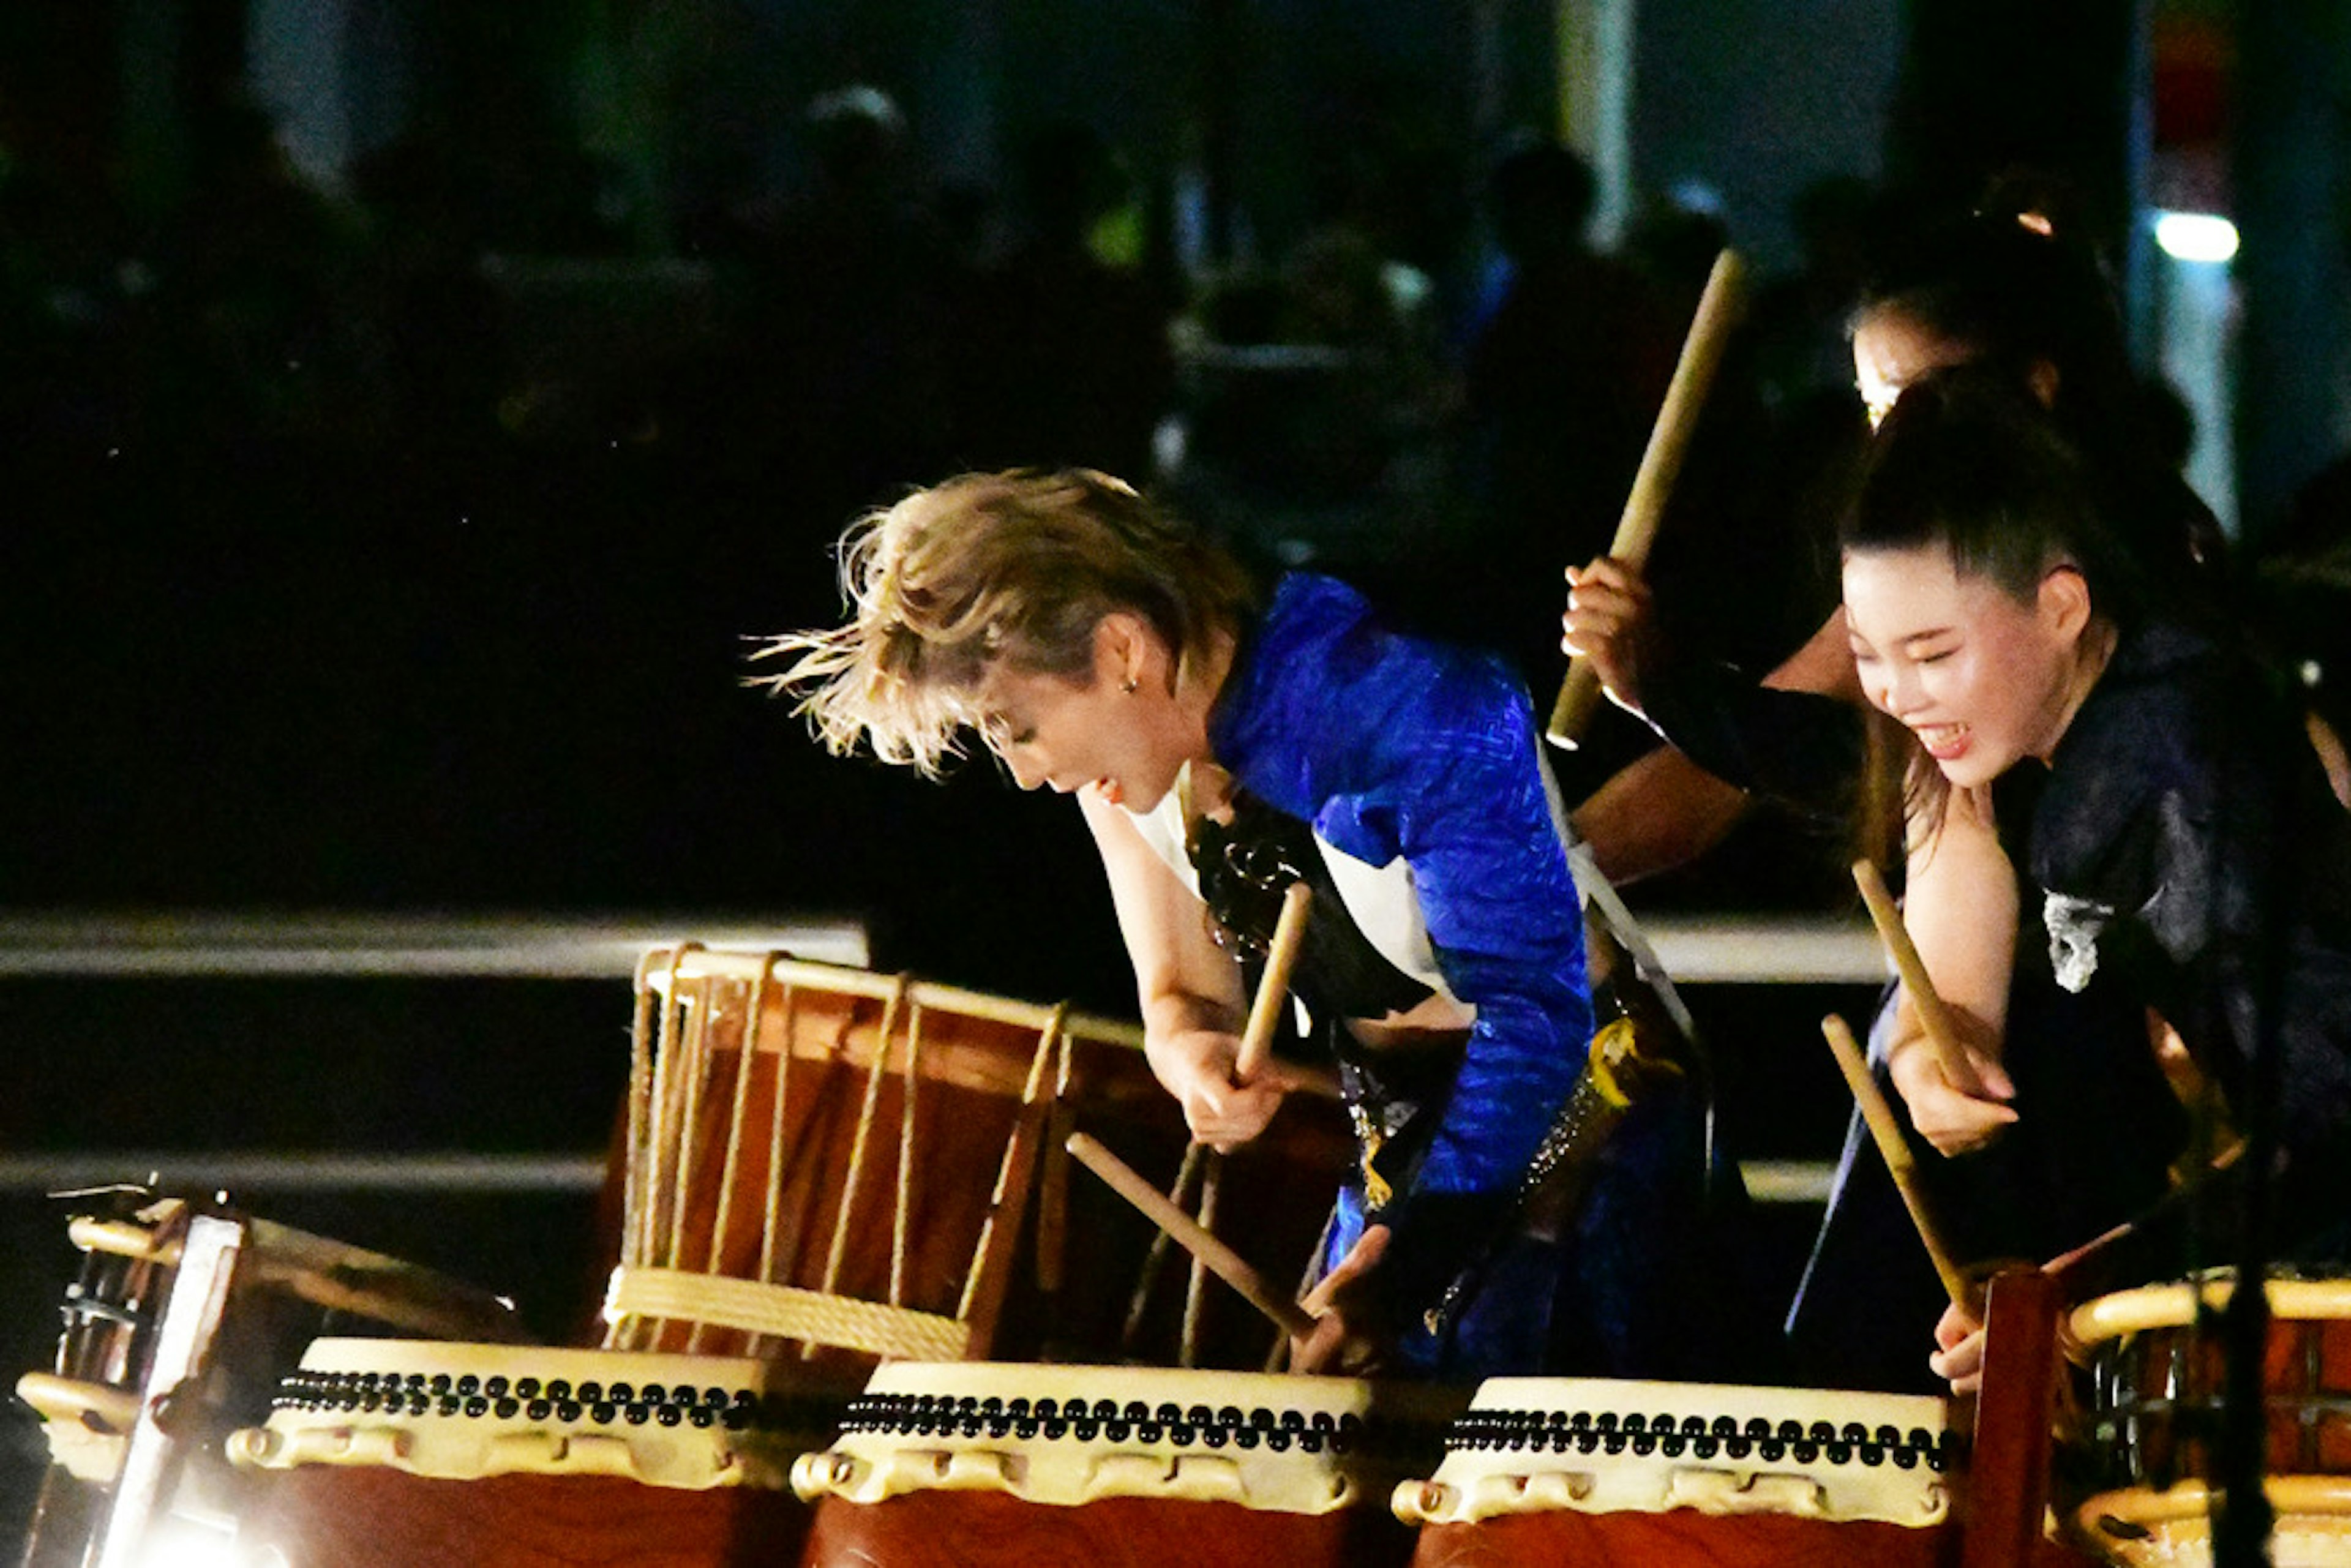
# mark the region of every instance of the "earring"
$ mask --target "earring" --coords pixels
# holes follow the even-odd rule
[[[1122,684],[1121,689],[1125,695],[1132,695],[1137,692],[1140,684],[1135,677],[1128,676]]]

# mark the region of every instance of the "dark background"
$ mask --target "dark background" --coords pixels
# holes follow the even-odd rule
[[[675,912],[679,920],[843,914],[867,923],[876,966],[1120,1013],[1133,1002],[1098,867],[1065,801],[1019,795],[983,761],[938,784],[822,755],[778,704],[741,685],[747,637],[834,616],[829,543],[855,512],[966,465],[1083,461],[1156,480],[1255,558],[1351,570],[1444,630],[1492,635],[1549,693],[1558,569],[1604,540],[1647,416],[1637,375],[1595,352],[1582,415],[1536,410],[1592,491],[1556,520],[1513,512],[1499,420],[1472,389],[1500,259],[1485,175],[1513,139],[1573,120],[1608,83],[1561,74],[1561,32],[1600,9],[1541,4],[761,5],[360,0],[324,8],[225,0],[97,0],[0,12],[0,899],[8,912]],[[1799,246],[1795,196],[1841,174],[1878,202],[1958,201],[2019,161],[2064,173],[2134,295],[2143,207],[2198,192],[2243,229],[2240,465],[2248,538],[2277,526],[2341,442],[2345,155],[2343,7],[2046,5],[1920,1],[1831,7],[1826,36],[1775,37],[1752,5],[1635,6],[1626,155],[1602,162],[1601,243],[1619,301],[1579,329],[1643,329],[1668,358],[1714,248],[1745,247],[1777,289],[1779,340],[1751,341],[1698,460],[1678,557],[1685,633],[1761,667],[1824,603],[1817,517],[1786,455],[1850,430],[1830,259]],[[65,977],[0,980],[0,1152],[282,1150],[596,1155],[625,1064],[625,982]],[[587,1196],[336,1194],[292,1185],[232,1194],[256,1212],[510,1290],[546,1333],[563,1333],[595,1291]],[[1827,1158],[1844,1105],[1813,1026],[1866,992],[1788,986],[1696,998],[1727,1079],[1725,1137],[1742,1158]],[[1837,843],[1766,817],[1703,867],[1634,891],[1636,909],[1850,913]],[[73,1256],[37,1185],[6,1194],[0,1368],[40,1364]],[[1214,355],[1168,353],[1175,341],[1333,349],[1368,379],[1221,371]],[[1573,799],[1645,744],[1613,716],[1561,771]],[[1409,323],[1353,319],[1383,263],[1407,265],[1425,294]],[[904,124],[810,117],[819,95],[859,82],[887,94]],[[12,1406],[0,1493],[16,1509],[40,1440]],[[1629,406],[1632,444],[1576,444]],[[1154,468],[1161,429],[1188,437],[1184,463]],[[1792,1270],[1809,1215],[1776,1216]]]

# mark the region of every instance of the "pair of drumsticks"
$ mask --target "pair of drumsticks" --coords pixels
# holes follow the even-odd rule
[[[1076,1131],[1066,1141],[1067,1151],[1126,1198],[1206,1268],[1229,1283],[1250,1303],[1295,1339],[1311,1331],[1315,1320],[1294,1301],[1273,1288],[1246,1260],[1091,1135]],[[1281,1012],[1288,1001],[1290,978],[1302,941],[1311,901],[1311,889],[1301,880],[1288,888],[1232,1068],[1233,1082],[1247,1086],[1263,1071]]]
[[[1975,1311],[1975,1295],[1941,1238],[1919,1188],[1915,1160],[1892,1113],[1843,1018],[1831,1014],[1821,1025],[1950,1301],[1964,1311]],[[1947,1078],[1957,1084],[1972,1075],[1949,1010],[1937,994],[1876,866],[1865,860],[1855,863],[1853,873]],[[2059,1277],[2132,1233],[2195,1187],[2192,1180],[2152,1207],[2041,1265],[2041,1272]],[[2240,1145],[2223,1151],[2210,1163],[2210,1172],[2224,1170],[2241,1153]]]
[[[1295,1337],[1311,1330],[1313,1320],[1293,1301],[1274,1290],[1248,1261],[1092,1136],[1080,1131],[1068,1137],[1066,1149],[1270,1319]],[[1844,1019],[1832,1013],[1821,1026],[1950,1301],[1968,1308],[1970,1289],[1928,1210],[1908,1145]],[[1856,884],[1948,1077],[1963,1082],[1970,1072],[1948,1009],[1937,993],[1879,872],[1865,859],[1853,867]],[[1311,891],[1302,881],[1289,888],[1232,1071],[1237,1083],[1252,1082],[1267,1059],[1311,906]]]
[[[1609,554],[1636,571],[1641,569],[1743,300],[1744,267],[1736,252],[1725,249],[1713,264],[1620,518]],[[1066,1141],[1068,1151],[1143,1210],[1169,1236],[1294,1336],[1311,1328],[1312,1320],[1292,1301],[1274,1291],[1246,1261],[1093,1139],[1081,1132]],[[1234,1082],[1246,1084],[1262,1069],[1275,1022],[1286,1000],[1289,972],[1303,929],[1310,892],[1301,882],[1289,890],[1235,1064]],[[1573,658],[1545,730],[1548,740],[1573,749],[1597,704],[1600,684],[1587,660]]]
[[[1821,1026],[1951,1303],[1966,1311],[1973,1311],[1970,1290],[1931,1216],[1919,1184],[1914,1156],[1891,1108],[1876,1083],[1862,1051],[1842,1016],[1830,1014]],[[1855,862],[1852,873],[1946,1077],[1955,1084],[1971,1081],[1973,1075],[1949,1012],[1937,992],[1879,871],[1866,859]]]

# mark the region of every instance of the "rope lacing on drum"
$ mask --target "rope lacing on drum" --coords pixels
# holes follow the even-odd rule
[[[910,1011],[909,1039],[919,1034],[920,1004],[907,1004],[912,977],[903,973],[895,977],[884,1008],[868,1071],[820,1290],[825,1295],[836,1294],[845,1256],[851,1220],[864,1169],[866,1152],[900,1012]],[[904,1188],[902,1181],[894,1196],[900,1211],[893,1218],[890,1304],[897,1305],[903,1262]],[[910,1118],[914,1096],[910,1064],[907,1088],[902,1098],[902,1120]],[[812,1355],[816,1347],[813,1342],[803,1343],[803,1356]]]

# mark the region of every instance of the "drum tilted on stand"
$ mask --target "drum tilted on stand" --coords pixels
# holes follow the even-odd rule
[[[795,1464],[794,1487],[818,1505],[805,1562],[811,1568],[1019,1568],[1040,1562],[1118,1563],[1123,1568],[1193,1568],[1207,1563],[1398,1568],[1411,1553],[1412,1539],[1386,1507],[1394,1485],[1433,1466],[1448,1420],[1465,1404],[1468,1390],[1379,1385],[1344,1378],[1104,1366],[896,1364],[881,1368],[848,1414],[838,1443]]]
[[[608,1347],[791,1354],[821,1361],[1007,1359],[1118,1360],[1130,1290],[1152,1239],[1151,1228],[1091,1183],[1071,1181],[1062,1136],[1081,1126],[1155,1179],[1172,1178],[1188,1143],[1179,1109],[1149,1072],[1137,1026],[912,979],[760,955],[680,949],[649,955],[643,967],[621,1247],[608,1304]],[[1266,1200],[1246,1206],[1233,1239],[1260,1256],[1307,1259],[1352,1150],[1334,1107],[1290,1116],[1256,1156],[1269,1170],[1236,1175]],[[1266,1354],[1266,1328],[1236,1301],[1202,1353],[1222,1364],[1257,1364]],[[1082,1268],[1068,1256],[1070,1237],[1083,1237]]]
[[[1090,1181],[1071,1179],[1063,1137],[1081,1127],[1156,1181],[1172,1182],[1190,1142],[1179,1109],[1149,1071],[1137,1026],[908,978],[762,955],[681,948],[649,955],[642,967],[625,1194],[606,1343],[614,1347],[789,1354],[820,1361],[1031,1359],[1113,1362],[1135,1354],[1126,1333],[1133,1287],[1155,1237],[1150,1226]],[[1353,1150],[1335,1106],[1290,1106],[1259,1145],[1237,1155],[1224,1185],[1253,1193],[1222,1228],[1252,1257],[1307,1260]],[[1269,1346],[1266,1326],[1238,1300],[1205,1324],[1195,1352],[1209,1364],[1258,1365]]]
[[[2147,1286],[2093,1299],[2074,1311],[2068,1325],[2091,1366],[2091,1398],[2083,1437],[2094,1492],[2071,1511],[2082,1536],[2113,1562],[2127,1564],[2209,1563],[2211,1560],[2212,1456],[2224,1416],[2225,1354],[2219,1315],[2233,1294],[2233,1279],[2224,1274],[2199,1282]],[[2274,1512],[2270,1554],[2279,1568],[2351,1563],[2351,1280],[2272,1277],[2265,1285],[2271,1320],[2263,1359],[2264,1487]]]
[[[1700,1563],[1729,1568],[1922,1568],[1953,1560],[1952,1443],[1941,1399],[1908,1396],[1583,1379],[1489,1379],[1447,1439],[1447,1453],[1432,1478],[1396,1489],[1395,1512],[1421,1531],[1414,1568]]]
[[[588,1562],[634,1568],[746,1568],[794,1562],[810,1514],[787,1485],[792,1459],[831,1440],[841,1410],[880,1355],[971,1353],[990,1343],[1034,1186],[1046,1123],[1071,1077],[1078,1040],[1119,1032],[1049,1009],[770,954],[712,954],[691,945],[651,954],[638,970],[626,1139],[610,1185],[619,1219],[601,1348],[519,1349],[444,1341],[319,1340],[283,1383],[266,1422],[236,1434],[231,1450],[250,1479],[243,1539],[312,1568],[438,1568],[445,1563],[538,1568]]]
[[[319,1341],[264,1425],[239,1435],[239,1457],[252,1480],[248,1533],[306,1568],[551,1568],[587,1561],[615,1568],[760,1568],[794,1563],[813,1512],[785,1483],[792,1458],[831,1442],[840,1413],[879,1360],[960,1358],[1114,1341],[1149,1227],[1099,1195],[1057,1170],[1060,1124],[1085,1123],[1134,1158],[1172,1172],[1186,1143],[1180,1113],[1147,1071],[1134,1026],[867,970],[685,946],[650,954],[639,968],[626,1134],[609,1194],[616,1228],[602,1347],[520,1352],[455,1343]],[[1086,1270],[1067,1266],[1061,1247],[1082,1235]],[[1321,1217],[1301,1217],[1302,1257]],[[1342,1128],[1332,1137],[1332,1170],[1343,1163]],[[1286,1192],[1266,1216],[1302,1207]]]

